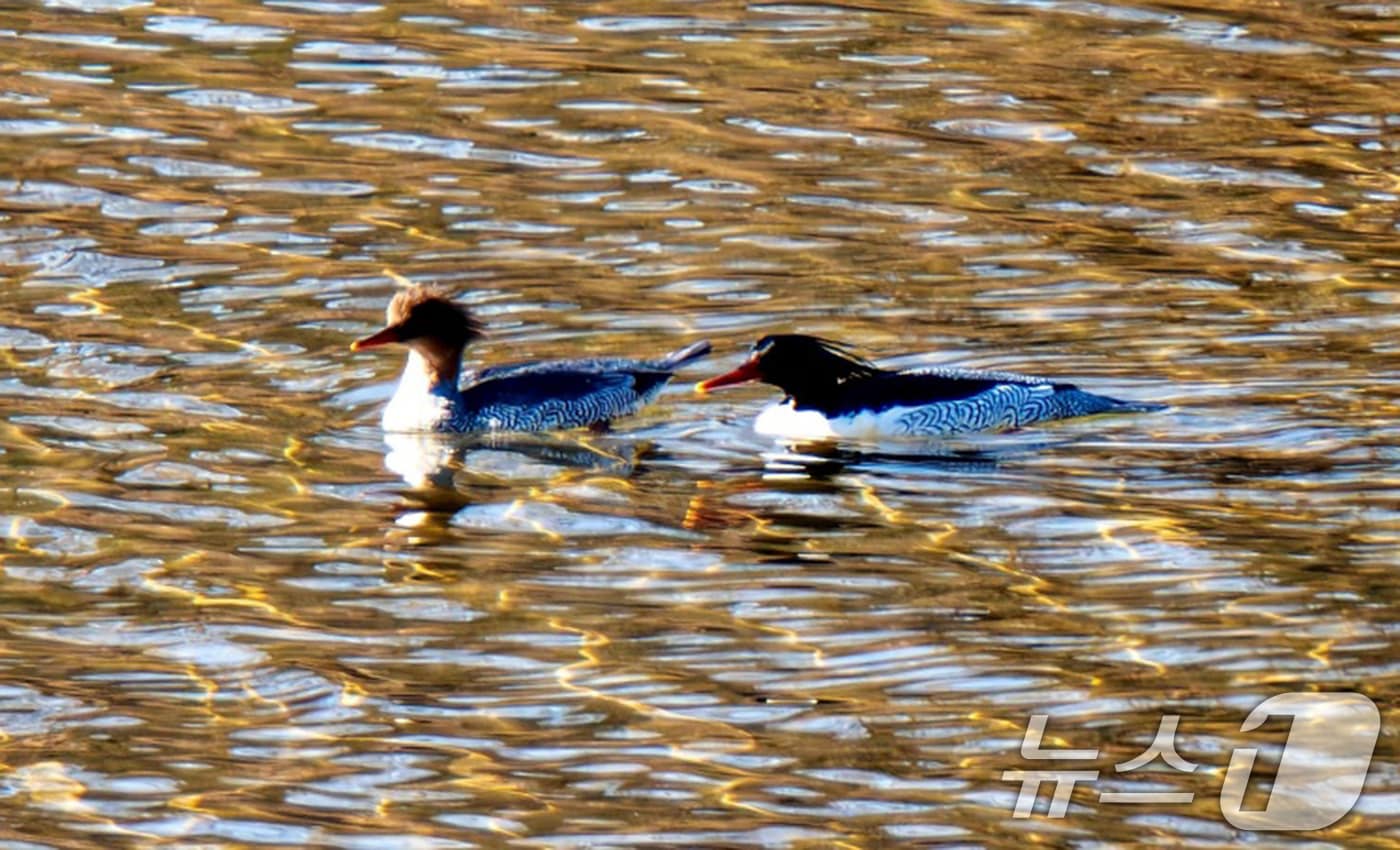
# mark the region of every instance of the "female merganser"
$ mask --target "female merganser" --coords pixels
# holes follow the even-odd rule
[[[467,309],[437,290],[416,286],[397,293],[387,309],[387,327],[351,344],[352,351],[400,342],[409,348],[407,364],[396,390],[383,415],[383,427],[390,432],[426,432],[537,431],[606,426],[612,419],[634,413],[654,399],[679,367],[710,352],[710,344],[703,340],[654,360],[604,358],[528,362],[492,367],[473,372],[459,385],[461,358],[466,345],[482,336],[482,327]]]
[[[1013,373],[939,368],[885,370],[859,357],[837,342],[804,335],[768,335],[756,343],[748,360],[732,371],[699,383],[695,389],[703,394],[716,388],[756,380],[778,386],[788,398],[764,410],[755,421],[756,432],[790,439],[873,438],[897,436],[936,437],[976,431],[1002,430],[1054,419],[1109,412],[1144,412],[1165,409],[1165,405],[1121,401],[1081,390],[1071,384]]]

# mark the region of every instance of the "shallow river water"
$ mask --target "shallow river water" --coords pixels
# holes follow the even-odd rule
[[[1400,840],[1400,421],[1400,5],[1392,3],[1107,3],[1070,0],[772,3],[15,0],[0,5],[0,523],[0,848],[369,848],[1394,847]],[[842,338],[876,357],[1049,373],[1116,396],[1170,403],[1167,413],[1089,419],[934,446],[782,446],[750,429],[771,387],[694,396],[692,382],[734,366],[755,337],[775,330]],[[686,370],[656,405],[608,433],[385,446],[377,418],[401,366],[398,351],[348,352],[404,280],[446,286],[474,305],[491,329],[472,362],[600,354],[647,357],[708,336],[717,353]],[[1261,809],[1288,720],[1244,732],[1250,709],[1281,693],[1362,693],[1383,720],[1365,789],[1352,812],[1321,831],[1254,832],[1221,813],[1226,764],[1239,747],[1263,747],[1247,808]],[[1088,770],[1057,818],[1046,785],[1029,817],[1015,817],[1021,770]],[[1024,757],[1032,716],[1049,715],[1042,748],[1087,750],[1088,759]],[[1170,715],[1178,759],[1132,769]]]

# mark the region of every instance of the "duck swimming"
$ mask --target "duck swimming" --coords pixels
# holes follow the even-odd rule
[[[654,360],[602,358],[524,362],[491,367],[461,375],[461,358],[466,346],[483,336],[482,326],[466,307],[452,301],[444,292],[416,285],[398,292],[388,306],[386,328],[352,343],[353,352],[399,342],[408,348],[407,364],[381,421],[386,432],[528,432],[606,426],[615,418],[634,413],[656,398],[678,368],[709,353],[711,344],[702,340]]]
[[[838,342],[800,334],[767,335],[754,344],[750,357],[736,369],[697,384],[698,392],[756,380],[778,386],[788,397],[762,411],[755,423],[756,432],[791,439],[910,437],[938,437],[970,432],[1004,430],[1056,419],[1103,413],[1147,412],[1165,409],[1165,405],[1124,401],[1083,391],[1073,384],[1015,373],[941,368],[883,369],[860,357]]]

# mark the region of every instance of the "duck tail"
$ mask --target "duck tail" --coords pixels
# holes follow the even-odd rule
[[[1167,409],[1169,405],[1151,402],[1126,401],[1085,391],[1071,385],[1059,385],[1057,389],[1057,396],[1064,407],[1066,415],[1091,415],[1101,413],[1142,413],[1159,412]]]
[[[669,371],[673,371],[691,362],[699,359],[709,354],[713,348],[708,340],[700,340],[666,355],[658,361],[658,365]]]
[[[1112,399],[1117,405],[1112,409],[1117,412],[1130,413],[1147,413],[1160,412],[1168,409],[1170,405],[1162,403],[1125,401],[1116,399]]]

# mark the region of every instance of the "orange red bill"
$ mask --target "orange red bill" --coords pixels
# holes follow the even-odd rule
[[[699,393],[704,394],[721,387],[738,384],[760,379],[761,375],[756,359],[751,358],[732,371],[695,384],[695,390]]]
[[[377,347],[392,343],[399,342],[401,338],[397,327],[390,326],[351,343],[350,350],[355,351],[363,349]]]

